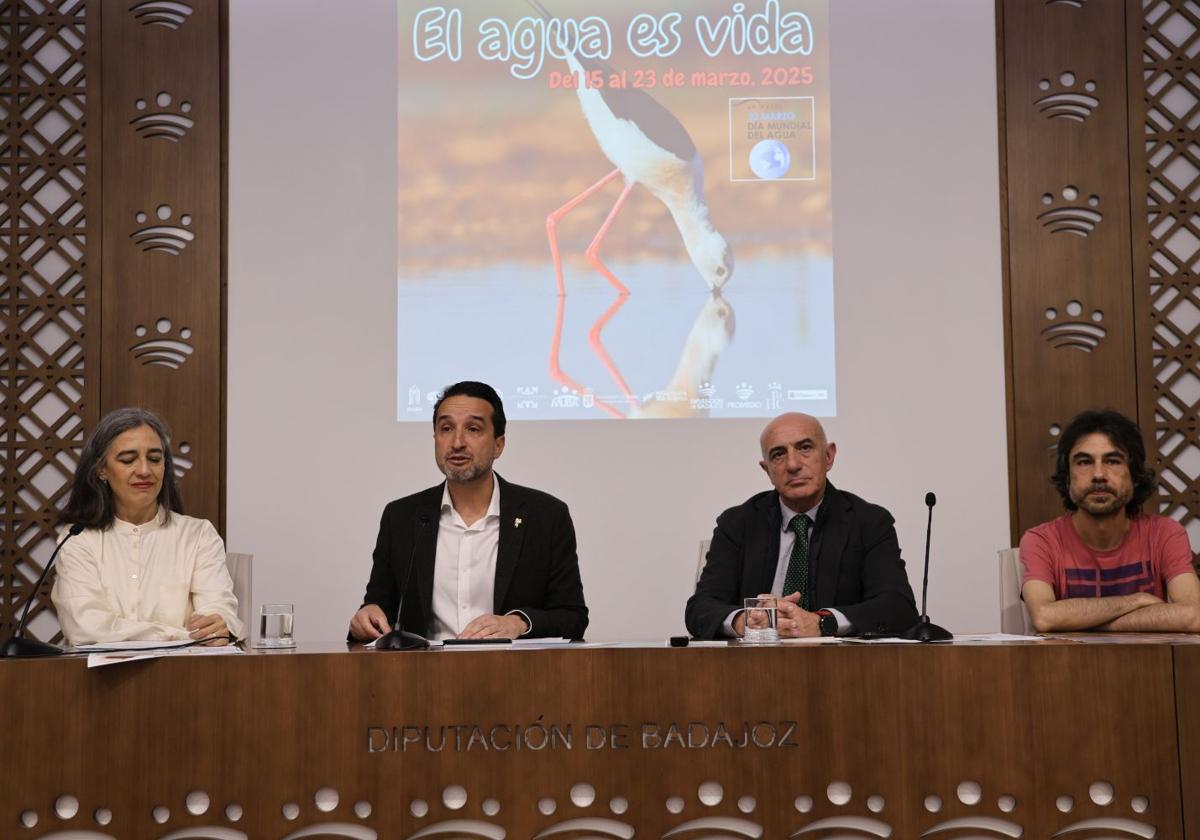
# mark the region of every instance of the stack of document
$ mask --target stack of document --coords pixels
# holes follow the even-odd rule
[[[243,650],[235,645],[210,646],[196,645],[194,640],[160,641],[131,641],[75,646],[69,650],[76,653],[88,653],[87,667],[92,668],[141,660],[184,655],[192,656],[242,654]]]

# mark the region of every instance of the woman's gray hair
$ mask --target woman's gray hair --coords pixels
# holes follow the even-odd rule
[[[73,481],[68,501],[60,516],[60,521],[69,524],[82,524],[86,527],[103,529],[110,526],[115,518],[115,504],[111,488],[98,476],[115,438],[126,432],[144,425],[149,427],[159,436],[163,451],[163,479],[158,498],[161,514],[168,519],[171,512],[183,513],[181,497],[175,479],[170,430],[158,416],[145,409],[134,407],[115,409],[102,418],[83,446]]]

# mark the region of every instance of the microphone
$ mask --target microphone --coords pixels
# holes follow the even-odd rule
[[[430,520],[428,513],[422,512],[419,516],[419,528],[412,547],[403,588],[401,589],[395,622],[391,631],[378,638],[375,643],[375,650],[415,650],[428,649],[431,643],[422,636],[401,629],[402,611],[405,596],[410,585],[418,544]]]
[[[952,633],[941,627],[930,622],[927,611],[927,592],[929,576],[930,548],[932,517],[932,510],[936,503],[936,495],[932,492],[926,492],[925,503],[928,509],[928,516],[925,555],[924,574],[922,593],[922,611],[920,621],[913,627],[901,634],[900,638],[924,642],[945,641],[952,639]]]
[[[60,647],[34,640],[24,638],[25,627],[32,604],[36,599],[41,587],[61,550],[68,540],[82,532],[85,527],[81,522],[71,526],[66,537],[57,545],[37,581],[25,605],[15,633],[0,648],[0,658],[22,658],[56,656],[61,655],[65,652]]]

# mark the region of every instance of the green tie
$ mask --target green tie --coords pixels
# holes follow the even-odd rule
[[[807,611],[810,607],[808,591],[809,573],[809,529],[812,523],[807,515],[797,514],[789,521],[788,527],[796,536],[791,552],[783,586],[783,596],[797,592],[801,593],[800,606]]]

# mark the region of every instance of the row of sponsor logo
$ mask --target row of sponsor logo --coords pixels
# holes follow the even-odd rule
[[[738,384],[732,391],[736,399],[719,395],[719,389],[710,382],[704,382],[694,394],[684,391],[658,390],[645,393],[641,399],[643,405],[653,403],[689,404],[693,409],[705,409],[740,408],[778,410],[790,402],[823,401],[829,399],[828,389],[786,389],[779,383],[771,382],[762,393],[752,385],[744,382]],[[626,399],[624,395],[598,395],[589,390],[580,392],[565,386],[544,390],[539,385],[524,385],[515,387],[515,400],[511,406],[516,410],[594,408],[597,399],[611,403],[621,403]],[[414,413],[423,412],[437,401],[441,392],[433,391],[424,392],[416,385],[408,387],[406,410]],[[508,399],[502,390],[497,389],[502,398]]]

